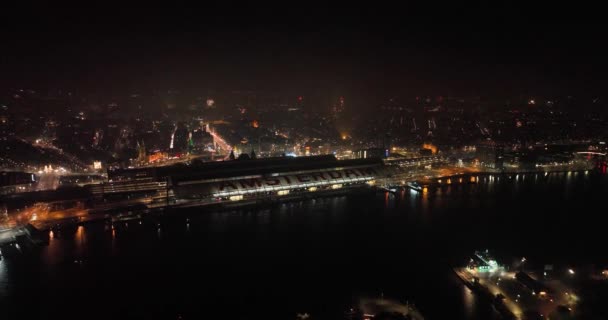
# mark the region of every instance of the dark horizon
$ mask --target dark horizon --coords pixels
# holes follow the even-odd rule
[[[208,14],[183,13],[176,15],[145,14],[134,12],[86,13],[48,9],[50,12],[22,12],[5,20],[3,30],[5,42],[0,65],[3,74],[0,87],[11,88],[64,89],[87,92],[124,92],[175,89],[188,91],[241,89],[277,91],[338,91],[350,96],[405,94],[506,96],[524,94],[540,95],[573,94],[597,95],[603,93],[606,50],[602,44],[604,29],[596,25],[523,24],[520,20],[499,19],[495,21],[463,24],[446,23],[444,19],[399,19],[395,16],[333,15],[318,16],[306,13],[244,12]]]

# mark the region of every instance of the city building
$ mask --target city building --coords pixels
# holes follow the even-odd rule
[[[353,154],[353,158],[358,159],[378,158],[379,159],[387,158],[389,155],[389,149],[381,148],[367,148],[369,149],[364,149],[356,150]]]
[[[21,191],[29,191],[33,185],[34,187],[39,180],[36,175],[32,173],[12,171],[4,171],[0,173],[0,194],[9,194]]]
[[[481,165],[487,167],[497,169],[503,169],[504,165],[504,146],[500,144],[493,142],[487,142],[476,145],[476,155]]]
[[[377,179],[387,176],[388,170],[380,159],[364,159],[338,160],[332,155],[326,156],[300,157],[285,157],[239,160],[201,163],[194,165],[176,165],[172,166],[111,170],[107,173],[110,183],[91,186],[92,193],[100,200],[108,196],[116,197],[121,195],[130,198],[137,194],[148,196],[155,193],[165,195],[165,197],[157,197],[160,202],[177,205],[195,205],[216,204],[229,201],[250,200],[271,200],[281,197],[297,198],[312,194],[318,195],[368,187]]]
[[[188,152],[190,138],[190,134],[187,127],[184,123],[178,123],[172,135],[170,149],[174,152],[180,153],[184,153]]]

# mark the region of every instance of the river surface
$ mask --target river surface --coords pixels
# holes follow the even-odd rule
[[[525,257],[531,262],[559,264],[607,263],[601,217],[608,212],[608,177],[595,173],[560,173],[487,178],[474,185],[456,185],[422,194],[407,190],[397,194],[367,193],[278,204],[271,207],[222,212],[205,212],[195,209],[160,218],[117,223],[114,227],[102,222],[54,233],[48,246],[6,257],[0,261],[0,319],[95,319],[126,318],[203,319],[215,314],[217,319],[295,319],[297,313],[309,313],[312,319],[342,319],[344,311],[362,296],[383,296],[413,303],[429,319],[494,319],[491,307],[480,301],[463,286],[451,271],[451,266],[463,265],[474,250],[488,248],[505,257]]]

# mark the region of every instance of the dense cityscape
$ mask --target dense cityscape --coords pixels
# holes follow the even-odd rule
[[[515,97],[499,101],[475,97],[467,98],[436,96],[394,97],[374,102],[370,108],[379,112],[364,114],[349,108],[348,97],[316,94],[292,96],[269,92],[239,91],[208,93],[201,95],[187,94],[174,90],[158,93],[134,93],[113,99],[97,99],[70,92],[54,91],[37,92],[30,89],[15,89],[2,94],[1,126],[3,149],[2,168],[40,173],[50,166],[74,173],[102,173],[107,169],[166,165],[175,162],[226,160],[253,152],[261,158],[288,156],[307,156],[333,154],[339,159],[362,158],[361,150],[368,150],[384,158],[437,154],[452,160],[459,160],[468,166],[495,166],[491,161],[482,164],[473,162],[487,159],[486,148],[500,149],[505,158],[497,168],[533,167],[555,163],[563,164],[572,160],[570,151],[603,153],[606,149],[605,140],[606,117],[602,112],[606,104],[598,97]]]
[[[564,80],[552,90],[526,82],[520,89],[464,90],[376,85],[330,84],[325,80],[314,86],[288,71],[282,84],[260,76],[261,85],[210,79],[196,83],[196,71],[181,71],[184,81],[168,86],[163,78],[153,85],[137,85],[118,77],[112,88],[75,83],[71,76],[57,76],[57,82],[30,70],[21,72],[19,51],[6,59],[6,72],[16,78],[0,88],[0,318],[141,318],[190,319],[219,314],[214,318],[237,319],[605,319],[608,315],[604,302],[608,297],[608,264],[599,213],[606,209],[608,136],[608,102],[601,84],[569,88]],[[286,40],[272,32],[254,31],[255,37],[271,39],[240,53],[264,68],[288,69],[292,60],[319,67],[304,77],[323,78],[329,61],[339,65],[341,59],[315,60],[315,54],[293,49],[275,64],[258,51]],[[371,31],[365,35],[347,33],[355,42],[340,42],[339,49],[362,51],[346,60],[376,61],[382,53],[390,63],[402,48],[394,44],[371,50],[358,42],[371,42],[383,32]],[[253,33],[237,32],[218,53],[232,54]],[[74,49],[92,49],[92,45],[71,43],[65,47],[58,46],[56,58]],[[297,34],[306,45],[334,42],[335,38],[311,38]],[[397,84],[396,77],[366,71],[369,78]],[[132,55],[142,48],[116,41],[116,47]],[[493,45],[472,41],[457,44],[464,50]],[[104,60],[98,64],[110,74],[121,68]],[[430,59],[462,59],[457,55],[434,53]],[[112,44],[114,38],[96,29],[93,35]],[[233,62],[217,53],[217,64],[229,68]],[[421,41],[420,52],[433,47],[432,41]],[[163,51],[147,62],[172,57]],[[71,70],[86,68],[91,64],[80,61]],[[503,70],[504,81],[519,82]],[[220,32],[208,39],[223,39],[226,33]],[[389,34],[397,39],[402,36],[400,29]],[[383,66],[387,73],[402,69]],[[470,68],[485,70],[483,62]],[[20,41],[25,51],[32,44]]]

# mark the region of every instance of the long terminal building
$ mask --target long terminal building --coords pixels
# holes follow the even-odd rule
[[[129,199],[147,199],[146,204],[150,206],[180,205],[187,206],[262,200],[305,197],[314,194],[329,194],[373,186],[379,180],[389,177],[394,169],[385,165],[381,159],[366,159],[338,160],[332,155],[293,158],[288,157],[212,162],[174,165],[170,166],[112,170],[108,172],[109,183],[89,186],[95,198],[109,205],[114,201]]]

